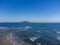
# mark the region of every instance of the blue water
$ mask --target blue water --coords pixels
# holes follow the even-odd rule
[[[42,26],[40,27],[49,26],[60,26],[60,23],[19,23],[15,22],[17,23],[12,22],[10,23],[6,23],[2,22],[1,24],[0,22],[0,26],[5,27],[3,26],[8,27],[14,26],[15,27],[26,26]]]
[[[31,27],[31,28],[25,30],[25,31],[19,31],[19,30],[16,30],[16,31],[14,30],[13,32],[16,32],[16,34],[21,37],[21,36],[25,38],[28,38],[31,39],[31,37],[35,38],[36,37],[40,39],[36,39],[37,42],[41,42],[42,43],[42,45],[44,44],[44,42],[48,45],[47,41],[51,41],[49,43],[53,41],[53,45],[55,40],[57,41],[57,44],[56,45],[60,45],[60,42],[58,43],[58,42],[60,39],[59,40],[56,38],[60,36],[60,34],[59,35],[54,32],[60,32],[60,23],[0,23],[0,27],[19,27],[20,28],[20,27],[24,27],[24,29],[23,30],[25,29],[26,27]],[[41,32],[39,32],[40,30]],[[41,39],[40,36],[41,36]],[[46,40],[44,41],[44,40]],[[41,30],[42,30],[42,31]],[[45,32],[46,32],[46,33]],[[58,36],[57,36],[58,35]],[[52,40],[53,39],[53,40]],[[58,41],[57,41],[58,40]],[[45,41],[46,41],[46,42]],[[52,44],[51,45],[52,45]]]
[[[0,27],[20,27],[18,28],[22,27],[29,26],[32,28],[28,30],[25,32],[31,32],[32,33],[40,30],[47,31],[51,31],[60,32],[60,23],[20,23],[14,22],[12,23],[0,23]],[[25,28],[24,27],[24,29],[25,29]]]
[[[35,29],[40,30],[38,29],[45,30],[55,30],[60,31],[60,23],[0,23],[0,27],[20,27],[29,26],[34,28]]]

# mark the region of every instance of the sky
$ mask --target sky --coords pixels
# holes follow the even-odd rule
[[[25,21],[38,22],[60,22],[60,1],[58,0],[0,0],[0,22],[16,22]]]

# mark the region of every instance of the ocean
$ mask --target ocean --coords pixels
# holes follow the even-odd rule
[[[0,27],[8,27],[8,28],[11,28],[14,27],[14,29],[11,29],[6,31],[9,31],[16,34],[18,37],[23,38],[26,41],[29,40],[31,41],[34,42],[34,45],[36,43],[36,45],[40,45],[41,43],[43,45],[46,44],[46,45],[53,45],[54,43],[55,45],[60,45],[60,23],[17,23],[17,22],[16,23],[12,23],[10,22],[10,23],[0,23]],[[38,42],[36,43],[36,42]],[[17,28],[17,29],[16,28]],[[38,43],[38,44],[37,43]],[[56,44],[55,43],[56,43]]]
[[[47,30],[54,30],[58,31],[59,30],[60,32],[60,23],[13,23],[15,22],[11,23],[5,23],[7,22],[3,23],[0,23],[0,27],[21,27],[28,26],[32,27],[36,29]]]

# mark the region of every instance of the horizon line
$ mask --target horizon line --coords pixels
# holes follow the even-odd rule
[[[0,23],[60,23],[60,22],[29,22],[31,21],[27,22],[21,22],[23,21],[17,22],[18,21],[11,22],[13,21],[7,22],[8,21],[4,22],[3,21],[1,22]]]

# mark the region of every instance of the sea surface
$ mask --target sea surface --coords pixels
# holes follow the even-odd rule
[[[0,29],[1,27],[5,27],[5,28],[7,27],[12,29],[7,30],[7,33],[9,31],[17,35],[16,36],[20,37],[20,38],[24,39],[25,41],[29,41],[27,39],[29,39],[30,41],[34,41],[35,42],[36,41],[38,43],[38,45],[41,43],[42,43],[42,45],[44,45],[44,43],[48,45],[52,45],[52,44],[55,44],[55,45],[60,45],[60,23],[17,23],[17,22],[11,22],[10,23],[8,22],[6,23],[6,22],[4,23],[4,22],[0,23]],[[49,42],[49,44],[46,43]],[[54,43],[57,42],[57,44]],[[53,43],[51,43],[52,41]],[[50,42],[49,42],[50,41]],[[37,45],[37,44],[36,44]]]
[[[24,33],[30,33],[30,32],[36,34],[33,32],[40,33],[40,31],[44,31],[44,32],[47,31],[47,32],[50,32],[50,31],[55,31],[56,33],[60,33],[60,23],[18,23],[18,22],[5,22],[5,23],[4,22],[0,23],[0,27],[9,27],[10,28],[10,27],[19,28],[19,30],[24,31]],[[17,29],[16,31],[18,31]],[[24,30],[25,30],[25,31]],[[30,34],[29,35],[30,35]],[[32,34],[33,35],[33,34]]]
[[[60,31],[60,23],[13,23],[15,22],[11,23],[12,22],[8,23],[10,22],[6,23],[7,22],[4,23],[3,21],[1,24],[0,22],[0,27],[22,27],[27,26],[28,28],[28,26],[32,28],[44,30],[53,30]]]

